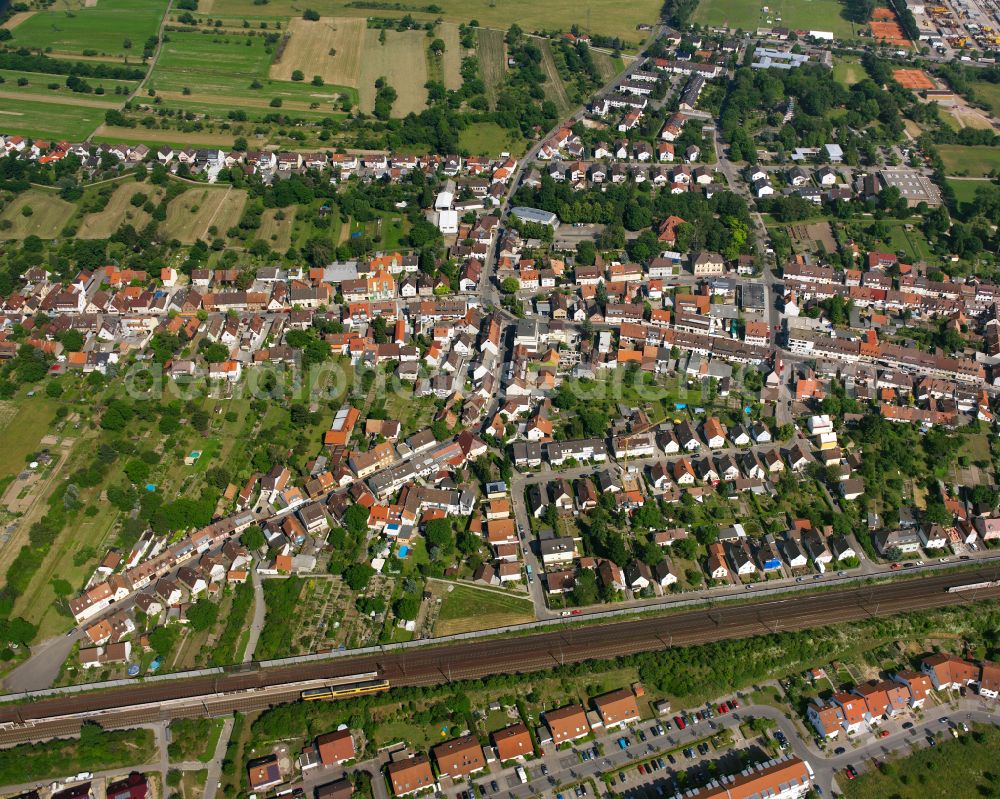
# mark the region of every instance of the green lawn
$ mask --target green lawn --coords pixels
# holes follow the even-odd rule
[[[512,132],[507,130],[492,122],[472,123],[459,133],[459,144],[461,149],[473,155],[497,156],[501,152],[509,152],[516,156],[520,155],[525,149],[525,143],[515,131],[513,135],[517,138],[512,138]]]
[[[30,398],[22,396],[15,400],[0,402],[0,434],[3,440],[3,447],[0,447],[0,479],[19,472],[26,467],[25,458],[38,450],[40,439],[50,432],[55,415],[57,403],[49,398],[37,395]]]
[[[445,635],[459,632],[531,621],[535,618],[531,600],[513,596],[507,596],[499,590],[491,590],[462,585],[455,585],[450,593],[445,592],[435,630],[435,635]]]
[[[837,0],[772,0],[766,4],[742,2],[731,0],[701,0],[690,21],[716,27],[727,26],[731,29],[741,28],[746,31],[753,31],[760,27],[786,27],[791,29],[820,30],[832,31],[838,37],[851,38],[855,35],[852,23],[843,17],[844,5]],[[768,14],[763,13],[764,4],[769,10]]]
[[[947,735],[937,747],[922,748],[905,759],[890,762],[885,773],[871,769],[853,781],[837,780],[847,799],[924,799],[928,797],[992,797],[1000,777],[997,773],[996,757],[1000,747],[1000,731],[993,727],[975,729],[974,734],[962,735],[957,741]]]
[[[986,104],[994,116],[1000,115],[1000,83],[994,83],[986,81],[972,81],[969,85],[973,89],[976,99]]]
[[[906,230],[904,222],[891,225],[890,237],[888,242],[893,251],[902,251],[907,253],[912,260],[925,260],[933,259],[933,254],[922,232],[916,227],[912,230]]]
[[[377,218],[367,222],[362,222],[352,219],[350,223],[350,234],[360,233],[378,245],[379,249],[386,250],[392,250],[399,249],[404,246],[403,242],[409,228],[409,220],[402,213],[373,210]]]
[[[167,0],[100,0],[91,7],[83,7],[82,3],[54,4],[49,10],[39,11],[16,27],[12,40],[13,46],[78,54],[91,51],[101,55],[128,56],[131,62],[140,62],[145,41],[156,34],[167,5]]]
[[[0,97],[0,124],[5,132],[30,137],[39,137],[49,139],[79,141],[86,139],[105,119],[105,108],[78,106],[62,103],[58,104],[39,100]]]
[[[954,192],[958,204],[965,203],[973,202],[976,189],[983,186],[989,186],[992,182],[988,180],[948,180],[947,182]]]
[[[981,177],[1000,167],[1000,147],[982,146],[939,145],[938,149],[945,166],[947,174],[975,177]]]
[[[861,66],[859,60],[854,58],[841,58],[837,57],[835,61],[833,72],[834,79],[846,88],[862,80],[865,76],[865,71]]]

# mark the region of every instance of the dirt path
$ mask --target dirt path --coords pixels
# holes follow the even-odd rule
[[[5,29],[12,30],[36,13],[35,11],[26,11],[24,12],[19,12],[14,14],[1,25],[0,26]]]
[[[149,61],[146,73],[133,92],[126,101],[135,98],[144,88],[155,67],[162,49],[165,28],[168,21],[172,6],[172,0],[168,0],[167,6],[161,19],[157,34],[157,45],[152,57]]]

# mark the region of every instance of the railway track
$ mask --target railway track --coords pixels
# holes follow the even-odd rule
[[[377,655],[293,664],[252,672],[169,681],[153,685],[112,689],[0,707],[0,747],[75,732],[84,720],[93,720],[106,727],[126,727],[181,717],[248,712],[298,699],[303,687],[360,673],[379,672],[393,685],[424,686],[484,677],[499,673],[524,673],[591,659],[612,658],[642,652],[807,628],[1000,597],[1000,585],[995,582],[996,569],[925,577],[877,585],[650,617],[505,638],[483,639],[386,652]],[[973,591],[951,591],[954,587],[982,582],[990,583]]]

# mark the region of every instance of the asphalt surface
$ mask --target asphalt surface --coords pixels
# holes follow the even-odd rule
[[[509,638],[483,639],[411,649],[387,650],[381,654],[297,663],[258,671],[176,680],[39,700],[0,708],[0,746],[73,732],[85,718],[109,727],[125,727],[169,718],[245,712],[296,699],[304,682],[329,680],[378,671],[394,685],[417,686],[479,678],[498,673],[524,673],[596,658],[612,658],[641,652],[813,627],[884,615],[1000,597],[1000,588],[981,589],[974,592],[948,593],[947,587],[995,579],[996,569],[950,574],[734,606],[726,606]]]

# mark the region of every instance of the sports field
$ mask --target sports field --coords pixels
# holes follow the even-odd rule
[[[974,177],[984,177],[994,170],[1000,169],[1000,147],[982,146],[938,145],[938,151],[944,163],[947,174]]]
[[[0,211],[0,239],[22,240],[31,234],[44,239],[56,238],[77,209],[72,203],[64,201],[53,192],[31,189],[18,195]],[[5,226],[10,221],[10,227]]]
[[[616,0],[552,0],[543,3],[535,0],[507,0],[501,4],[493,0],[438,0],[434,4],[441,12],[417,11],[421,4],[401,4],[395,9],[387,2],[386,8],[350,7],[350,0],[313,0],[306,6],[296,0],[271,0],[262,5],[256,0],[202,0],[198,11],[233,20],[287,17],[301,17],[303,8],[309,7],[324,15],[365,17],[374,16],[401,17],[406,14],[423,21],[439,18],[458,23],[476,20],[483,26],[506,30],[514,21],[527,31],[559,28],[568,30],[574,23],[593,32],[618,37],[637,44],[646,34],[636,30],[639,23],[656,23],[662,4],[661,0],[637,0],[627,3]]]
[[[137,231],[150,222],[151,216],[141,206],[137,207],[132,204],[133,197],[140,193],[146,195],[148,199],[155,203],[162,199],[164,192],[162,188],[130,181],[118,187],[112,195],[103,211],[85,215],[82,220],[78,229],[77,238],[86,239],[101,239],[108,238],[124,223],[131,224]]]
[[[175,198],[168,206],[164,229],[167,238],[176,238],[184,244],[192,244],[198,239],[208,241],[215,236],[224,236],[226,231],[239,221],[247,197],[246,190],[219,188],[192,188]],[[209,232],[214,227],[216,234]]]
[[[843,4],[837,0],[772,0],[766,4],[725,0],[701,0],[690,21],[717,28],[726,26],[734,30],[738,28],[751,32],[760,27],[783,27],[795,29],[832,31],[836,37],[851,38],[855,35],[852,23],[843,17]],[[765,6],[770,10],[767,14],[762,11]]]
[[[361,110],[366,113],[372,113],[376,94],[375,81],[383,76],[398,94],[392,109],[392,117],[403,117],[412,112],[417,114],[426,107],[427,93],[425,86],[428,79],[425,50],[430,42],[423,31],[386,31],[386,44],[379,44],[379,31],[371,29],[365,31],[364,58],[362,62],[359,87]]]
[[[129,56],[131,61],[140,61],[145,40],[156,34],[167,6],[167,0],[100,0],[94,6],[85,6],[81,3],[59,3],[46,10],[38,11],[18,24],[13,30],[12,45],[36,49],[50,48],[57,53],[81,54],[86,51],[101,55]]]

